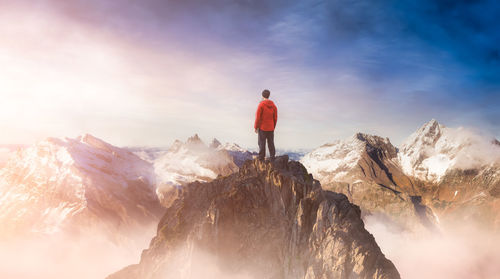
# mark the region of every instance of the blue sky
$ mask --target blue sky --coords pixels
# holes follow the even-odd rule
[[[3,81],[0,86],[3,101],[0,107],[0,128],[11,132],[1,138],[1,143],[29,143],[48,136],[74,136],[87,132],[118,145],[167,145],[177,138],[183,139],[196,132],[206,139],[217,137],[224,141],[234,141],[249,147],[256,145],[252,128],[254,113],[262,89],[268,88],[279,109],[280,117],[276,136],[278,146],[312,148],[330,141],[347,137],[358,131],[387,136],[396,144],[433,117],[447,126],[470,126],[500,138],[500,30],[500,5],[492,1],[390,1],[372,0],[350,1],[208,1],[196,0],[174,1],[147,0],[143,1],[42,1],[5,2],[0,17],[1,46],[0,61],[13,66],[2,70]]]

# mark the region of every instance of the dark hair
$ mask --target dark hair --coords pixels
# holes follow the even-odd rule
[[[267,97],[268,99],[270,95],[270,91],[267,89],[266,89],[262,91],[262,96],[267,99]]]

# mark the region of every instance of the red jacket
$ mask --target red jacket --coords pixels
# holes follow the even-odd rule
[[[256,117],[254,127],[255,129],[259,129],[263,131],[274,131],[277,121],[278,116],[277,115],[277,108],[274,103],[270,100],[264,100],[260,102],[256,112]]]

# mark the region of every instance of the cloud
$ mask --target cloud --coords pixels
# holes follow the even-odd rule
[[[81,238],[66,236],[30,238],[19,240],[1,240],[0,245],[0,277],[5,278],[25,279],[36,278],[42,279],[65,278],[85,279],[90,278],[103,278],[121,269],[128,265],[139,261],[140,253],[148,244],[155,230],[151,228],[147,233],[136,238],[138,244],[116,245],[98,235],[88,236]]]
[[[376,218],[368,216],[365,221],[367,230],[372,233],[385,256],[393,262],[403,278],[414,279],[421,278],[438,279],[490,279],[497,278],[500,268],[496,263],[500,261],[499,238],[497,234],[474,227],[469,224],[457,226],[453,228],[446,228],[442,234],[414,234],[392,231]]]

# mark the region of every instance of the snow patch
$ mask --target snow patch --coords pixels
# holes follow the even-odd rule
[[[423,180],[436,182],[440,181],[449,170],[456,169],[466,170],[479,168],[488,165],[500,162],[500,146],[493,144],[491,138],[483,135],[475,131],[461,127],[457,128],[448,128],[433,120],[423,126],[409,137],[403,144],[398,157],[402,168],[405,174],[416,177]]]
[[[355,167],[366,147],[366,143],[362,141],[355,136],[354,136],[344,141],[339,140],[322,146],[305,155],[300,161],[316,178],[320,180],[327,176],[333,175],[335,180],[341,180],[348,172],[350,170]]]

